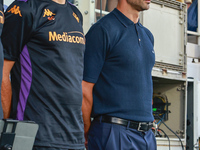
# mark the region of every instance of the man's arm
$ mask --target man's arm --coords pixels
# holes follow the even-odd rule
[[[93,91],[94,83],[86,82],[87,81],[82,81],[83,98],[82,107],[83,119],[84,123],[84,127],[85,143],[87,149],[88,136],[88,132],[91,124],[91,114],[93,103]]]
[[[7,118],[9,118],[11,105],[12,91],[10,79],[9,74],[10,76],[10,72],[15,62],[14,61],[4,60],[3,71],[2,83],[1,88],[1,94],[2,106],[5,120]]]

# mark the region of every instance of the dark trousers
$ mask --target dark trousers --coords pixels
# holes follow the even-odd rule
[[[156,140],[152,130],[151,130],[144,132],[137,131],[136,129],[130,129],[129,127],[125,127],[120,125],[108,123],[104,123],[99,121],[94,120],[96,121],[93,121],[89,132],[88,139],[88,150],[157,150]]]

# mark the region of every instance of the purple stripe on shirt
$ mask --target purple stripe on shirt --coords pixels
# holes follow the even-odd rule
[[[70,4],[74,6],[75,6],[75,5],[69,2],[68,3]]]
[[[27,2],[29,0],[16,0],[18,1],[22,1]]]
[[[21,71],[21,82],[19,96],[19,100],[17,108],[17,119],[19,120],[23,120],[24,116],[25,109],[27,101],[28,96],[29,94],[32,81],[32,69],[31,62],[28,50],[26,45],[25,45],[21,54],[20,55]]]

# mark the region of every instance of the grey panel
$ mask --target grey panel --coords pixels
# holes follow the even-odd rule
[[[5,132],[4,130],[4,126],[6,123],[2,120],[0,120],[0,124],[1,140],[2,141],[2,134],[6,135],[8,136],[4,136],[8,139],[3,139],[5,141],[9,141],[9,140],[13,133],[15,134],[13,145],[13,146],[12,150],[32,150],[33,144],[34,143],[36,134],[38,130],[38,124],[36,124],[32,122],[28,122],[13,120],[9,120],[5,129]],[[15,129],[15,125],[16,123],[16,127]]]

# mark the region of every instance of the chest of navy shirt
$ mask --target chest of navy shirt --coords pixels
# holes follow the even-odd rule
[[[152,96],[153,92],[152,85],[152,78],[151,74],[155,61],[155,56],[153,47],[154,41],[153,36],[149,30],[142,26],[139,22],[135,24],[125,16],[118,10],[114,9],[115,10],[100,20],[94,25],[90,29],[86,36],[86,46],[84,62],[84,76],[83,80],[90,82],[95,83],[93,91],[93,105],[92,116],[105,115],[113,116],[136,121],[153,121],[152,108]]]
[[[16,1],[10,5],[5,14],[6,20],[2,35],[2,39],[4,48],[5,59],[16,61],[11,73],[11,79],[13,95],[12,98],[12,108],[11,117],[21,120],[32,120],[39,124],[39,130],[36,138],[35,145],[40,146],[57,147],[61,148],[78,149],[84,148],[84,136],[82,114],[81,110],[82,102],[82,88],[81,84],[83,75],[83,60],[85,45],[85,39],[82,27],[82,16],[75,6],[72,5],[67,2],[63,5],[54,2],[50,0],[30,0],[26,1]]]

